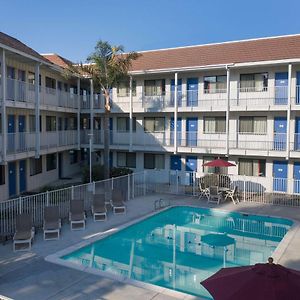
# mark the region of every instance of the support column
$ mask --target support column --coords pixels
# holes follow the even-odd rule
[[[80,150],[80,79],[78,76],[77,81],[77,140],[78,144],[77,149]]]
[[[173,135],[174,141],[174,154],[178,153],[177,152],[177,123],[178,115],[177,117],[178,111],[178,74],[176,71],[175,76],[175,80],[174,85],[175,83],[174,90],[174,137]]]
[[[36,63],[35,68],[35,80],[34,78],[35,86],[35,143],[36,147],[35,154],[35,158],[39,158],[40,156],[40,94],[39,87],[40,65],[39,63]]]
[[[132,152],[133,134],[133,103],[132,86],[132,76],[130,76],[129,89],[129,96],[130,100],[129,105],[129,152]]]
[[[286,143],[287,143],[286,154],[286,158],[288,161],[290,154],[290,131],[291,125],[290,127],[291,109],[291,88],[292,68],[292,64],[289,64],[288,67],[288,94],[287,113],[287,139]]]
[[[226,151],[227,157],[229,154],[229,121],[230,103],[230,70],[228,66],[226,66],[227,78],[227,95],[226,112]]]
[[[7,139],[7,125],[6,104],[6,96],[7,98],[6,91],[7,86],[6,65],[6,54],[4,49],[2,49],[1,56],[1,75],[2,83],[1,81],[2,87],[1,95],[2,101],[1,111],[2,119],[2,133],[2,162],[6,164],[6,159]]]
[[[94,96],[93,83],[93,79],[90,79],[90,133],[93,137],[94,131]],[[92,148],[93,150],[93,146],[92,144]]]

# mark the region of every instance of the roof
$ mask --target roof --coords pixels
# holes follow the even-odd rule
[[[19,51],[38,59],[45,62],[46,63],[51,64],[51,62],[34,50],[23,43],[17,39],[10,36],[2,32],[0,32],[0,44],[2,44]]]
[[[71,61],[59,55],[54,53],[49,53],[51,54],[40,54],[48,60],[52,62],[52,63],[57,65],[65,69],[70,68],[68,67],[75,65]]]
[[[131,71],[142,71],[162,69],[197,67],[224,64],[243,63],[290,59],[300,59],[300,34],[295,35],[291,35],[239,41],[211,44],[184,47],[138,52],[142,55],[132,63]]]

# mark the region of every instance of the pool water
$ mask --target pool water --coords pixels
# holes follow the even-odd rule
[[[286,219],[251,215],[201,208],[181,206],[170,208],[141,221],[107,237],[62,257],[62,259],[78,264],[123,276],[140,281],[198,296],[211,298],[210,294],[201,286],[200,282],[213,274],[223,267],[229,267],[253,264],[260,262],[266,262],[291,226],[293,222]]]

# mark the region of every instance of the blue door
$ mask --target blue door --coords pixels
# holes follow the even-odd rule
[[[19,141],[19,150],[24,151],[26,150],[26,139],[25,135],[26,127],[26,120],[24,115],[19,115],[18,117]]]
[[[187,81],[187,106],[198,106],[198,78],[188,78]]]
[[[179,118],[177,120],[177,145],[180,146],[181,146],[182,127],[182,120],[183,119]],[[174,123],[174,118],[171,118],[170,129],[171,129],[170,136],[170,145],[174,145],[174,128],[175,130]]]
[[[176,170],[181,171],[181,156],[179,155],[171,155],[170,158],[170,169],[172,170]]]
[[[295,162],[294,165],[293,175],[294,181],[294,193],[295,193],[299,194],[300,192],[300,162]]]
[[[8,134],[7,139],[7,149],[9,153],[11,153],[15,151],[15,116],[13,115],[8,115],[8,117],[7,122],[8,120],[7,129]]]
[[[286,72],[282,72],[278,73],[275,73],[275,104],[280,105],[287,104],[288,92],[288,73]]]
[[[282,192],[286,192],[287,190],[287,178],[288,166],[287,161],[274,161],[273,164],[273,190],[275,191]]]
[[[9,179],[9,197],[17,195],[16,194],[16,163],[14,162],[9,162],[8,165]]]
[[[178,82],[177,89],[177,100],[178,106],[182,106],[182,79],[178,79],[177,84]],[[171,81],[171,104],[173,107],[174,103],[175,86],[175,81],[173,78]]]
[[[189,185],[193,185],[193,178],[194,180],[193,172],[196,172],[197,170],[197,157],[195,156],[187,156],[186,159],[186,171],[189,172]]]
[[[19,192],[21,193],[25,191],[26,191],[26,160],[20,160],[19,163]]]
[[[294,145],[294,149],[295,151],[299,151],[300,149],[300,117],[297,117],[295,120],[295,128]]]
[[[296,104],[300,104],[300,72],[297,72],[296,75],[296,81],[297,79],[296,84]]]
[[[287,119],[284,117],[275,117],[274,120],[274,149],[272,150],[280,151],[284,151],[286,148],[286,143],[287,123]]]
[[[188,118],[186,121],[186,136],[187,146],[197,146],[197,135],[198,119],[196,118]]]

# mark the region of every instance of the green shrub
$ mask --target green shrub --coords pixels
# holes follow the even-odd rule
[[[96,165],[92,167],[92,181],[97,181],[104,180],[104,169],[103,165]],[[88,183],[90,180],[90,170],[89,166],[84,166],[82,170],[82,179],[83,183]]]
[[[126,175],[131,174],[134,172],[131,169],[123,167],[113,167],[110,172],[110,177],[117,177]]]

